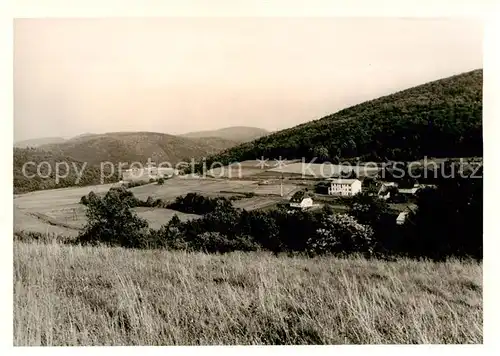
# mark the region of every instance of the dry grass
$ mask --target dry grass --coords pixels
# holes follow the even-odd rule
[[[92,191],[105,194],[114,184],[106,184],[82,187],[75,187],[37,191],[14,196],[14,231],[22,230],[43,233],[56,233],[75,237],[86,222],[84,205],[79,204],[80,198]],[[138,199],[146,200],[150,196],[155,199],[159,198],[165,201],[172,201],[177,197],[192,192],[212,197],[221,196],[233,196],[238,193],[246,193],[250,192],[260,195],[253,198],[247,198],[234,203],[239,207],[252,210],[274,205],[279,200],[280,188],[279,183],[267,185],[258,185],[256,181],[246,180],[208,179],[195,179],[176,177],[166,180],[163,185],[153,184],[148,184],[136,187],[130,189]],[[139,216],[148,220],[150,227],[156,229],[168,222],[174,213],[178,215],[182,221],[197,217],[195,215],[185,214],[164,209],[135,209]],[[285,184],[283,189],[285,197],[291,194],[298,188],[295,184]],[[36,218],[40,216],[46,218]],[[268,196],[272,194],[277,196]]]
[[[360,258],[344,259],[329,258],[277,257],[264,253],[213,255],[147,250],[140,251],[117,248],[98,248],[14,242],[14,345],[130,345],[217,344],[331,344],[360,343],[482,343],[482,265],[474,262],[451,261],[444,263],[421,262],[405,260],[395,262],[369,261]]]

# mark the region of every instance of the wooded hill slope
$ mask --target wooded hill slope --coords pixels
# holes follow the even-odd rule
[[[72,186],[82,186],[100,184],[101,180],[101,172],[99,167],[87,165],[70,157],[65,156],[44,151],[37,148],[14,148],[13,155],[13,186],[14,194],[18,194],[33,191],[47,189],[62,188]],[[56,181],[56,166],[57,162],[65,162],[69,165],[69,170],[66,177]],[[104,184],[118,181],[118,174],[104,179]],[[66,172],[65,167],[60,165],[60,176],[65,176]],[[26,175],[23,172],[23,167],[27,162],[31,162],[25,166]],[[82,172],[81,179],[77,180],[79,172]],[[107,170],[103,176],[105,178],[108,174]]]
[[[263,156],[270,158],[286,157],[287,159],[302,158],[311,159],[315,157],[333,162],[340,159],[358,158],[362,160],[379,161],[387,159],[398,160],[409,160],[418,159],[424,156],[439,157],[451,157],[482,156],[482,95],[483,71],[480,69],[428,83],[347,108],[328,116],[268,135],[253,141],[236,146],[209,158],[207,163],[217,161],[225,163],[250,159]]]
[[[194,139],[175,136],[167,134],[151,132],[116,132],[75,138],[62,143],[39,146],[44,150],[59,155],[69,156],[78,161],[86,162],[90,165],[98,165],[102,162],[112,162],[116,164],[120,162],[139,162],[146,163],[149,157],[153,161],[169,162],[173,165],[179,161],[202,157],[236,145],[236,142],[218,138]]]

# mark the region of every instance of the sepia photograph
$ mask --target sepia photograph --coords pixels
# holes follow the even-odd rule
[[[347,17],[134,17],[13,19],[13,261],[13,346],[363,345],[372,344],[483,344],[483,21],[473,18]]]

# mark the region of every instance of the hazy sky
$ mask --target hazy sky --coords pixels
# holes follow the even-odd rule
[[[39,137],[58,136],[68,137],[85,132],[134,131],[155,131],[175,134],[191,131],[241,125],[277,130],[315,119],[354,104],[432,80],[482,67],[482,27],[480,22],[461,20],[310,18],[161,18],[125,19],[16,19],[14,33],[14,140]]]

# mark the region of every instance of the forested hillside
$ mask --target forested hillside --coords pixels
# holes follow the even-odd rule
[[[425,84],[353,106],[323,118],[287,129],[229,149],[209,158],[208,162],[219,161],[224,163],[252,159],[262,156],[269,158],[283,157],[312,159],[313,157],[334,162],[340,159],[359,158],[363,160],[377,161],[386,159],[401,160],[413,160],[423,156],[444,157],[482,156],[482,93],[483,71],[480,69]]]
[[[90,165],[98,165],[102,162],[111,162],[116,164],[120,162],[128,163],[135,162],[146,163],[149,157],[154,161],[169,162],[173,164],[186,159],[199,158],[236,145],[236,142],[223,140],[219,138],[201,139],[194,139],[153,132],[117,132],[80,137],[57,144],[46,145],[39,147],[58,155],[69,156],[79,161],[86,162]]]
[[[100,167],[96,167],[87,165],[70,157],[60,155],[34,148],[25,149],[21,148],[14,148],[13,157],[13,182],[14,194],[46,189],[60,188],[72,186],[82,186],[100,184],[101,180],[101,174]],[[67,162],[69,169],[67,173],[64,165],[60,165],[60,179],[56,182],[56,166],[57,162]],[[118,173],[114,175],[104,179],[105,183],[118,181]],[[104,171],[103,177],[108,176],[108,171]],[[23,167],[26,163],[25,174],[23,172]]]

